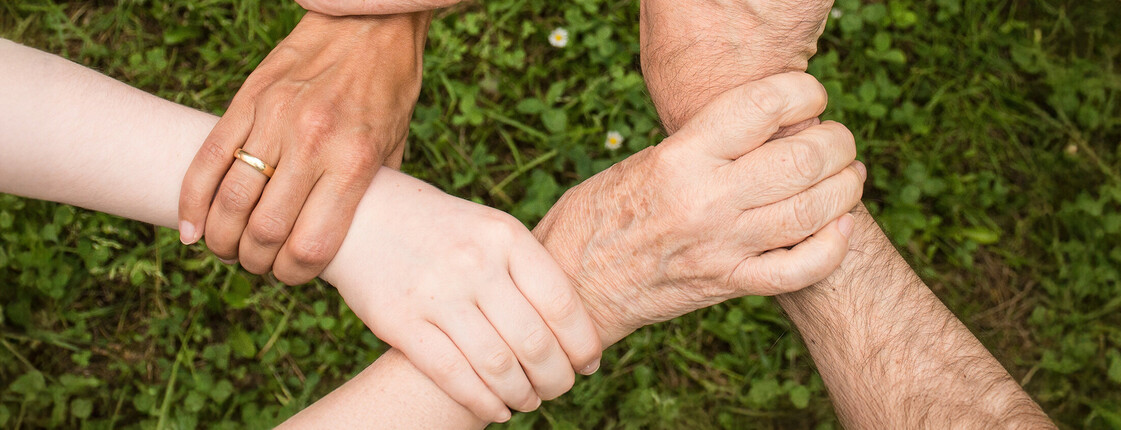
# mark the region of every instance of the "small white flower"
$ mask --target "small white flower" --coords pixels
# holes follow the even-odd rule
[[[620,148],[625,139],[619,131],[612,130],[607,133],[604,145],[606,149],[612,150],[616,150]]]
[[[549,33],[549,43],[553,46],[558,48],[562,48],[566,46],[569,39],[569,35],[567,30],[563,28],[558,28]]]
[[[832,18],[837,19],[841,18],[844,14],[845,13],[841,10],[837,8],[832,8],[830,14]]]

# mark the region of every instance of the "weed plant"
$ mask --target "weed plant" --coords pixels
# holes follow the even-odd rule
[[[1063,428],[1121,428],[1121,44],[1118,40],[1121,4],[1114,0],[886,0],[838,0],[810,71],[825,83],[832,99],[825,117],[846,123],[857,135],[860,157],[871,169],[865,200],[903,254],[938,294]],[[0,428],[258,428],[271,426],[304,407],[367,365],[386,349],[323,282],[288,287],[221,264],[199,246],[183,247],[174,232],[76,208],[0,194]],[[664,137],[638,71],[637,1],[488,0],[436,13],[425,57],[425,81],[411,130],[405,170],[454,194],[513,213],[531,226],[567,188]],[[607,351],[601,372],[580,379],[572,392],[499,428],[838,428],[827,393],[794,329],[770,299],[746,297],[641,330]],[[170,100],[219,115],[250,71],[296,23],[303,12],[291,1],[230,0],[102,1],[6,0],[0,3],[0,35],[68,58]],[[567,47],[552,47],[546,36],[560,26],[570,32]],[[612,129],[626,138],[621,149],[606,149],[604,139]]]

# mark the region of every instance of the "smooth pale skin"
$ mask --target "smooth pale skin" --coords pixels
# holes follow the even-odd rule
[[[791,74],[733,91],[712,108],[713,120],[729,127],[709,136],[703,129],[688,137],[673,138],[571,189],[550,215],[556,221],[572,216],[596,227],[575,231],[554,225],[535,230],[535,236],[565,253],[563,244],[585,243],[584,258],[573,256],[562,260],[577,262],[561,268],[575,280],[580,302],[554,296],[557,308],[572,311],[582,302],[592,309],[611,303],[616,307],[634,298],[638,304],[659,303],[657,309],[613,318],[595,318],[603,348],[645,323],[685,313],[717,296],[792,291],[830,272],[844,256],[852,220],[846,215],[831,223],[828,214],[841,214],[858,201],[864,173],[861,165],[852,162],[852,135],[842,128],[829,124],[796,139],[761,144],[775,129],[817,114],[824,108],[824,90],[808,75]],[[157,99],[61,59],[4,41],[0,43],[0,55],[14,60],[0,65],[0,97],[27,102],[5,105],[0,117],[0,183],[5,192],[84,206],[166,226],[176,225],[177,179],[217,118]],[[468,409],[457,403],[395,348],[352,381],[297,418],[292,424],[372,426],[409,428],[484,424]],[[388,170],[376,176],[358,209],[357,220],[323,278],[335,284],[355,309],[368,294],[371,275],[369,254],[384,244],[370,239],[396,221],[393,211],[409,207],[408,194],[440,194],[421,182]],[[634,206],[592,202],[598,193],[620,195],[625,187],[651,184],[640,178],[660,178],[673,187],[650,187],[651,201],[680,201],[683,190],[714,189],[695,204],[668,205],[656,210],[658,216],[635,216],[644,199],[633,200]],[[729,256],[751,270],[736,271],[733,282],[712,290],[688,287],[696,272],[688,270],[692,248]],[[789,250],[743,249],[744,241],[791,227],[800,218],[825,226]],[[780,193],[759,198],[776,202],[755,207],[743,198],[721,200],[712,196],[739,197],[753,192],[737,180],[749,171],[790,180],[786,199]],[[782,171],[792,165],[750,157],[751,153],[771,147],[814,145],[829,149],[801,161],[810,171]],[[713,227],[703,220],[717,203],[727,205],[719,214],[748,221],[723,223],[730,238],[696,240],[701,230]],[[657,224],[661,218],[689,221],[654,237],[645,229],[625,229],[626,225]],[[580,274],[610,262],[621,263],[620,269],[589,278]],[[798,196],[821,191],[837,199],[811,199]],[[622,172],[638,176],[625,182],[611,182]],[[64,169],[57,166],[98,166],[93,169]],[[672,177],[692,167],[697,170],[681,178]]]
[[[560,267],[522,224],[505,213],[447,195],[428,184],[387,168],[366,191],[353,226],[336,257],[323,274],[374,333],[402,351],[443,389],[484,419],[503,421],[511,417],[507,405],[518,410],[534,410],[543,399],[552,399],[569,390],[574,380],[574,368],[588,374],[597,370],[601,344],[592,321]],[[179,179],[217,118],[165,101],[51,55],[0,39],[0,100],[8,101],[0,109],[0,191],[81,206],[168,227],[176,226]]]

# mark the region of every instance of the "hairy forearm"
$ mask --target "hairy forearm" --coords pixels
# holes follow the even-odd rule
[[[778,301],[798,327],[832,395],[838,414],[849,428],[895,428],[1004,425],[1051,425],[1045,415],[980,343],[916,276],[863,207],[854,212],[858,220],[849,253],[841,267],[827,280],[796,293],[779,296]],[[720,91],[770,74],[805,68],[821,30],[819,26],[832,1],[762,2],[748,0],[700,1],[644,0],[643,5],[643,69],[665,127],[672,132]],[[763,10],[774,7],[785,8],[784,15],[769,15]]]
[[[777,297],[779,303],[799,329],[831,394],[838,415],[849,428],[994,428],[998,427],[1035,428],[1052,426],[1047,417],[989,352],[922,282],[895,249],[865,209],[856,210],[857,226],[851,242],[853,246],[841,267],[830,278],[804,290]]]

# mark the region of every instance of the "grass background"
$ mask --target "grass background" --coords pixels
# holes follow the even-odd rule
[[[1118,40],[1121,1],[905,0],[875,1],[839,0],[810,68],[832,95],[827,117],[845,122],[857,135],[861,158],[871,167],[865,201],[913,266],[1063,428],[1121,428],[1121,44]],[[0,195],[0,427],[258,428],[278,423],[354,374],[387,348],[363,327],[328,285],[283,286],[222,265],[200,248],[179,246],[174,232],[70,207]],[[637,1],[491,0],[437,13],[425,59],[425,82],[413,125],[405,170],[460,196],[508,210],[532,225],[566,188],[663,137],[638,70]],[[744,298],[641,330],[608,351],[599,374],[579,380],[573,392],[513,421],[509,428],[839,428],[820,378],[790,324],[770,299]],[[68,58],[176,102],[219,114],[253,68],[302,16],[293,2],[248,0],[80,1],[6,0],[0,4],[0,35]],[[559,25],[568,29],[572,38],[565,49],[551,48],[545,36]],[[606,131],[619,130],[627,139],[619,152],[603,148]]]

